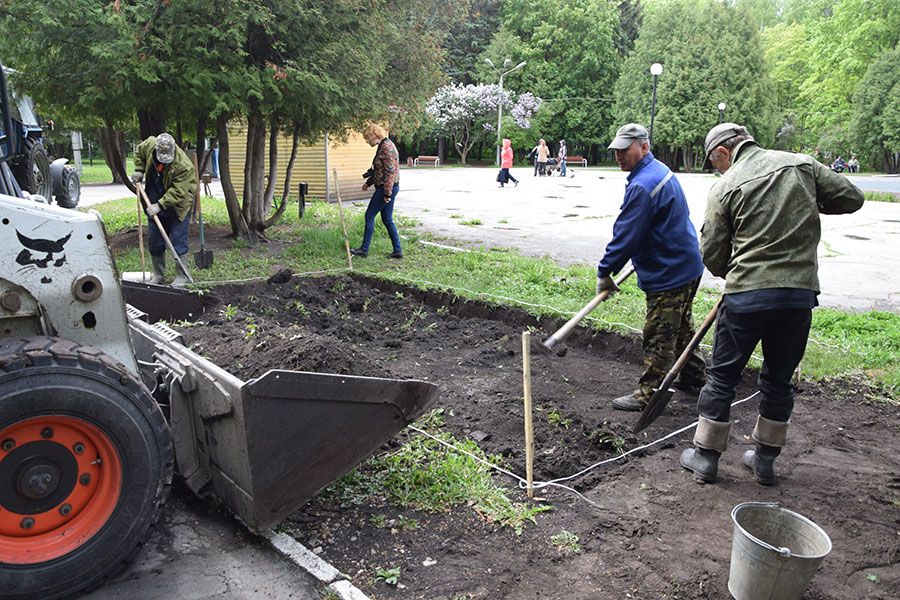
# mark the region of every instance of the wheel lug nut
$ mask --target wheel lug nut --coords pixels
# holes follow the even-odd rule
[[[35,523],[34,519],[30,517],[26,517],[21,520],[20,524],[21,528],[26,530],[30,529],[34,527]]]
[[[84,444],[80,442],[76,442],[73,447],[73,451],[77,454],[81,454],[84,452],[85,448]]]
[[[89,485],[89,484],[91,480],[91,475],[88,473],[82,473],[79,478],[79,482],[83,485]]]
[[[53,437],[54,433],[53,429],[50,427],[44,427],[41,431],[40,436],[45,439],[49,439]]]
[[[7,438],[0,442],[0,446],[4,451],[8,452],[15,448],[16,443],[12,438]]]
[[[59,513],[63,516],[67,515],[71,512],[72,508],[70,504],[63,504],[59,509]]]

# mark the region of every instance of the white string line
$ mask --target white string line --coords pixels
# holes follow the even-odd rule
[[[621,460],[631,454],[651,447],[687,431],[697,426],[699,420],[690,424],[649,443],[631,449],[617,456],[600,461],[572,475],[544,482],[542,481],[532,483],[532,488],[536,490],[551,486],[562,488],[575,494],[594,507],[600,507],[595,503],[576,490],[559,482],[567,481],[577,478],[600,466]],[[519,488],[527,488],[527,480],[514,472],[494,464],[468,451],[443,440],[413,425],[408,425],[407,428],[417,432],[441,444],[450,449],[467,456],[493,469],[518,481]],[[748,401],[758,395],[761,391],[757,391],[747,397],[732,403],[732,408]]]

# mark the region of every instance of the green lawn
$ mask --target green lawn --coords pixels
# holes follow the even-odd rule
[[[593,266],[561,266],[548,259],[528,258],[508,249],[477,249],[463,254],[418,243],[429,238],[412,220],[400,217],[397,224],[408,239],[404,242],[405,260],[397,261],[386,258],[392,247],[379,224],[368,259],[354,259],[354,268],[358,271],[423,288],[451,289],[458,296],[521,307],[538,316],[571,316],[593,296],[595,281]],[[882,385],[894,399],[900,396],[900,315],[876,311],[853,313],[831,309],[815,309],[811,337],[801,370],[804,377],[815,379],[861,374]],[[310,204],[303,220],[297,221],[296,211],[288,210],[283,223],[269,232],[272,238],[288,243],[283,257],[271,257],[235,242],[228,251],[217,251],[213,269],[192,273],[199,284],[269,275],[275,265],[291,267],[296,273],[345,268],[347,263],[336,205],[315,202]],[[624,284],[622,293],[602,305],[584,321],[588,326],[637,336],[643,323],[644,297],[632,279]],[[134,225],[134,199],[129,198],[94,206],[103,216],[109,234]],[[228,226],[228,219],[223,200],[204,199],[204,216],[208,222]],[[719,293],[712,289],[700,289],[695,305],[695,320],[699,322],[715,303]],[[135,247],[116,256],[120,271],[139,271],[139,254]],[[362,214],[352,214],[348,221],[352,246],[362,238]]]
[[[81,178],[82,184],[107,184],[112,182],[112,175],[110,169],[102,159],[94,159],[94,164],[83,163],[83,172]],[[130,175],[133,169],[133,163],[130,157],[126,162],[127,171]]]

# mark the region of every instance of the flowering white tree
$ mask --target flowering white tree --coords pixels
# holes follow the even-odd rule
[[[480,84],[476,85],[448,84],[439,89],[427,104],[426,111],[435,120],[438,130],[452,139],[463,164],[465,166],[467,154],[478,141],[496,130],[491,121],[501,105],[505,109],[511,109],[516,123],[519,127],[528,128],[530,119],[540,105],[540,99],[530,94],[522,94],[513,106],[513,94],[508,90],[501,90],[497,84]]]

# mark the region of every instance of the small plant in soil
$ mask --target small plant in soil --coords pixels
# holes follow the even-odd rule
[[[394,529],[398,531],[411,531],[419,529],[420,526],[418,520],[401,515],[397,517],[395,524]]]
[[[459,214],[451,214],[450,217],[452,219],[461,219],[463,215]]]
[[[450,313],[449,312],[449,307],[445,305],[441,305],[436,311],[437,315],[441,316],[445,316]]]
[[[362,310],[363,312],[367,312],[370,306],[373,299],[372,297],[367,297],[364,301],[362,306]]]
[[[393,568],[383,569],[380,568],[376,570],[376,581],[382,581],[387,584],[393,586],[397,586],[399,581],[401,570],[398,566]]]
[[[233,320],[237,313],[239,307],[229,304],[220,311],[224,319],[228,321]]]
[[[300,317],[308,317],[310,313],[308,308],[300,301],[298,300],[293,303],[292,307],[294,311],[298,313]]]
[[[258,325],[252,321],[248,321],[245,327],[243,335],[244,339],[249,339],[257,334],[258,330]]]
[[[346,283],[343,281],[338,281],[334,283],[334,284],[331,288],[331,292],[336,294],[341,292],[345,290],[346,288]]]
[[[377,514],[370,516],[369,521],[371,525],[377,528],[381,529],[387,527],[387,517],[383,514]]]
[[[562,530],[560,533],[552,535],[550,538],[551,543],[561,554],[566,555],[576,554],[581,552],[581,547],[579,537],[575,534],[566,530]]]
[[[564,416],[555,409],[552,409],[548,412],[547,417],[548,421],[551,425],[561,427],[568,429],[572,423],[572,419]]]
[[[408,331],[413,328],[418,321],[426,319],[428,315],[423,306],[421,305],[412,310],[410,317],[398,328],[402,331]]]
[[[331,590],[327,589],[322,592],[321,600],[341,600],[341,596],[337,593]]]
[[[626,444],[625,440],[612,432],[601,429],[598,429],[591,432],[588,437],[593,444],[599,448],[609,450],[621,454]]]
[[[405,297],[403,293],[399,291],[396,291],[394,294],[395,298],[396,298],[399,300],[403,300]]]

